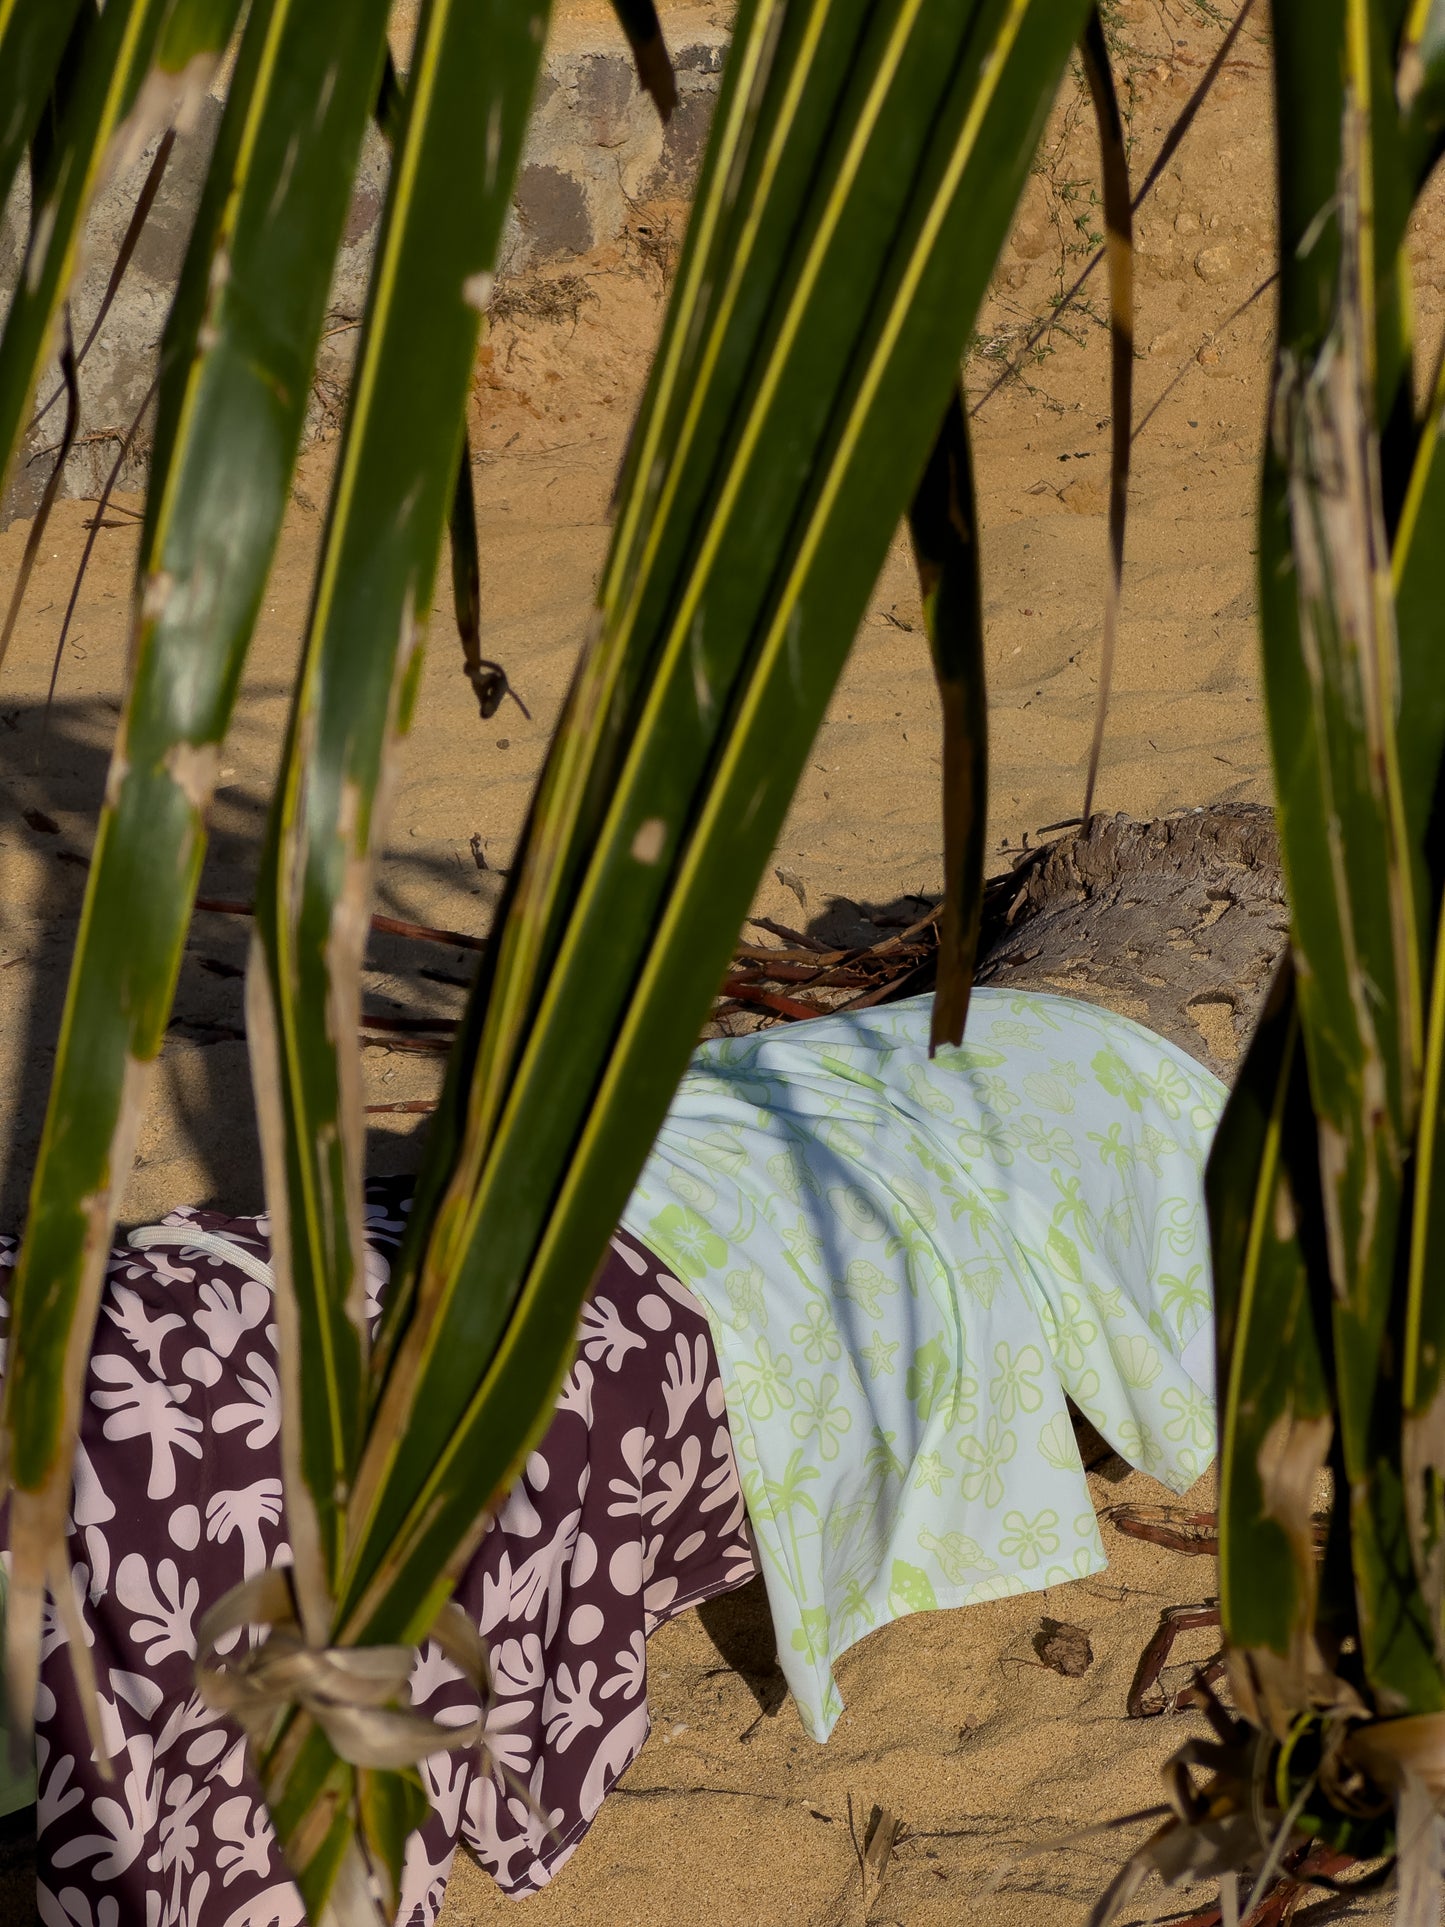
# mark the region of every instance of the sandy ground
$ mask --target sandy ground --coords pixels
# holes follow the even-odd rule
[[[1156,1798],[1158,1764],[1191,1730],[1187,1719],[1128,1723],[1123,1693],[1161,1606],[1209,1594],[1209,1567],[1122,1541],[1106,1530],[1114,1563],[1106,1580],[888,1627],[854,1650],[839,1675],[850,1710],[827,1748],[814,1747],[771,1686],[767,1622],[752,1592],[666,1627],[651,1646],[653,1740],[560,1880],[527,1908],[533,1927],[840,1926],[866,1917],[848,1815],[887,1805],[907,1829],[867,1919],[1025,1927],[1080,1917],[1117,1860],[1117,1840],[1051,1841]],[[1252,30],[1140,220],[1136,459],[1125,598],[1099,805],[1136,814],[1269,792],[1255,662],[1252,504],[1265,405],[1270,297],[1238,311],[1269,271],[1272,240],[1267,57]],[[626,245],[504,290],[478,373],[473,419],[487,642],[527,702],[479,723],[445,610],[439,617],[381,879],[381,908],[478,934],[485,929],[578,648],[607,539],[606,499],[657,325],[668,264],[686,210],[643,208]],[[1023,373],[984,403],[975,421],[984,529],[996,855],[1078,810],[1097,691],[1109,406],[1100,281],[1091,308],[1045,336]],[[0,1069],[0,1224],[20,1221],[122,678],[136,501],[117,502],[98,543],[47,717],[44,705],[58,628],[92,505],[69,502],[57,512],[0,685]],[[939,887],[939,735],[927,651],[906,547],[896,543],[757,901],[758,912],[805,925],[842,900],[877,906]],[[261,1204],[240,1028],[244,924],[199,914],[124,1213],[134,1223],[183,1201]],[[248,894],[335,445],[305,456],[227,753],[204,891],[229,898]],[[997,277],[968,374],[979,398],[1077,264],[1099,219],[1081,94],[1057,116]],[[1120,0],[1136,171],[1195,82],[1219,32],[1208,7],[1172,0]],[[370,1008],[417,1013],[458,1008],[467,956],[386,940],[373,947]],[[375,1048],[365,1053],[368,1102],[424,1097],[437,1086],[437,1059]],[[1061,1678],[1035,1663],[1030,1642],[1043,1612],[1087,1627],[1097,1660],[1081,1679]],[[1438,206],[1417,233],[1421,333],[1436,333],[1445,273]],[[500,1920],[510,1907],[478,1872],[460,1868],[447,1908],[449,1927]],[[376,1168],[415,1159],[414,1118],[376,1119]],[[1095,1478],[1098,1501],[1161,1496],[1144,1478]],[[27,532],[19,523],[0,538],[0,582],[11,577]]]

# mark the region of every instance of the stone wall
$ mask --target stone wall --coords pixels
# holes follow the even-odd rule
[[[646,202],[686,197],[692,187],[715,101],[728,36],[719,16],[699,10],[671,9],[664,21],[678,76],[679,103],[665,130],[638,85],[629,52],[613,20],[564,11],[551,36],[500,264],[501,277],[516,277],[621,239]],[[65,493],[92,496],[101,486],[153,379],[156,355],[222,106],[211,97],[194,130],[178,139],[157,199],[118,296],[83,366],[80,441],[66,465]],[[387,150],[373,130],[367,138],[337,266],[309,424],[312,438],[334,426],[355,341],[386,184]],[[78,343],[87,336],[155,148],[99,196],[88,223],[85,259],[72,302]],[[34,511],[63,422],[64,404],[57,400],[29,437],[0,508],[0,525]],[[0,303],[19,270],[28,223],[28,192],[22,179],[0,217]],[[143,428],[121,484],[138,488],[145,474],[146,437]],[[50,398],[59,378],[52,369],[41,384],[40,401]]]

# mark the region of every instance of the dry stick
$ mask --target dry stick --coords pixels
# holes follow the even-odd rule
[[[110,499],[141,423],[156,391],[159,380],[158,374],[152,381],[133,420],[122,439],[119,451],[100,495],[71,591],[56,648],[44,711],[46,727],[57,684],[65,646],[82,586]]]
[[[173,127],[162,138],[117,254],[102,300],[86,337],[75,359],[77,368],[84,362],[115,299],[159,190],[177,136]],[[32,434],[65,390],[63,381],[31,420],[28,432]]]
[[[378,913],[371,917],[372,932],[401,936],[451,947],[480,951],[487,947],[487,940],[464,933],[394,918]],[[250,918],[254,913],[253,904],[242,900],[207,897],[196,897],[194,909],[210,913]]]
[[[62,343],[60,358],[67,402],[64,432],[27,540],[0,637],[0,664],[4,661],[45,530],[78,429],[80,399],[69,305],[64,312]]]
[[[1172,125],[1131,203],[1131,212],[1137,212],[1177,150],[1224,65],[1255,1],[1245,1],[1192,95]],[[1033,347],[1073,303],[1108,251],[1101,247],[1092,255],[1076,279],[1052,310],[1037,323],[1015,358],[996,378],[969,411],[974,417],[1000,388],[1019,373]]]
[[[1110,570],[1106,591],[1098,696],[1082,810],[1083,832],[1088,833],[1106,720],[1114,658],[1122,580],[1131,440],[1133,363],[1133,265],[1132,208],[1124,132],[1100,13],[1096,7],[1090,16],[1080,47],[1098,125],[1110,283],[1111,388],[1111,462],[1108,522]]]

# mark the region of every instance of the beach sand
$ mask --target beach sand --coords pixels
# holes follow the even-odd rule
[[[667,1626],[651,1644],[652,1740],[553,1889],[526,1905],[534,1927],[837,1927],[866,1918],[848,1806],[861,1827],[877,1802],[905,1824],[868,1920],[1024,1927],[1080,1918],[1119,1860],[1118,1837],[1059,1838],[1157,1799],[1159,1763],[1195,1728],[1191,1717],[1127,1722],[1124,1691],[1162,1606],[1209,1595],[1212,1566],[1122,1540],[1106,1526],[1110,1573],[1064,1589],[892,1625],[853,1650],[839,1674],[849,1710],[827,1748],[806,1739],[789,1702],[763,1717],[745,1672],[767,1673],[767,1628],[755,1594]],[[1264,421],[1273,307],[1266,291],[1273,241],[1267,52],[1254,24],[1139,220],[1135,467],[1119,648],[1097,806],[1141,816],[1222,799],[1269,800],[1256,658],[1253,506]],[[483,724],[461,670],[444,586],[378,887],[382,910],[478,935],[485,931],[591,610],[613,474],[641,384],[684,207],[642,208],[627,243],[505,287],[479,366],[472,418],[484,576],[484,640],[524,698]],[[1078,814],[1098,687],[1109,435],[1103,275],[1084,310],[1059,323],[975,418],[987,609],[995,868],[1048,825]],[[45,715],[56,635],[93,505],[71,501],[56,511],[0,684],[0,901],[0,1224],[20,1223],[123,673],[137,500],[107,518]],[[916,585],[903,539],[893,549],[756,902],[757,913],[804,927],[837,902],[894,906],[939,889],[939,725]],[[186,1201],[261,1206],[242,1029],[243,920],[199,913],[123,1213],[132,1224]],[[216,898],[248,897],[335,452],[334,440],[304,457],[228,748],[203,890]],[[1075,86],[1055,119],[994,284],[967,375],[976,402],[1081,263],[1099,219],[1088,113]],[[1220,31],[1204,5],[1120,0],[1136,179],[1201,72]],[[414,1015],[458,1010],[468,955],[384,939],[373,945],[367,1008]],[[366,1100],[400,1104],[435,1092],[439,1058],[369,1048]],[[1041,1668],[1030,1645],[1043,1613],[1087,1627],[1096,1662],[1077,1680]],[[1445,284],[1439,203],[1416,222],[1420,332],[1434,342]],[[445,1917],[450,1927],[512,1916],[484,1875],[460,1865]],[[376,1117],[375,1168],[413,1163],[417,1118]],[[1163,1497],[1144,1477],[1093,1478],[1099,1504]],[[0,579],[11,578],[28,530],[19,522],[0,538]],[[1193,1634],[1180,1652],[1202,1658],[1210,1635]]]

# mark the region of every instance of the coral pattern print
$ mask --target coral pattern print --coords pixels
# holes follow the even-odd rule
[[[195,1627],[203,1612],[243,1577],[287,1559],[279,1459],[276,1348],[264,1221],[175,1213],[199,1245],[117,1253],[110,1269],[88,1377],[70,1546],[75,1590],[96,1670],[116,1777],[105,1781],[91,1757],[58,1620],[46,1617],[38,1727],[40,1918],[49,1927],[293,1927],[304,1919],[236,1730],[194,1692]],[[629,1239],[618,1237],[586,1303],[578,1355],[549,1431],[464,1575],[456,1595],[489,1644],[496,1690],[486,1727],[494,1773],[475,1748],[425,1763],[434,1813],[411,1843],[401,1921],[416,1927],[435,1920],[459,1835],[510,1893],[542,1886],[575,1848],[616,1777],[631,1763],[647,1734],[645,1635],[676,1610],[748,1579],[755,1571],[707,1322],[688,1293]],[[476,1714],[475,1693],[434,1646],[426,1647],[412,1679],[413,1700],[442,1722],[463,1724]],[[371,1306],[377,1308],[412,1187],[409,1181],[368,1187]],[[257,1277],[206,1243],[217,1234],[249,1255]]]

